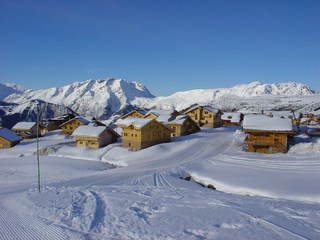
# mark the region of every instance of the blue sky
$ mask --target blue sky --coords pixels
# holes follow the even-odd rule
[[[203,88],[231,87],[237,84],[258,81],[265,83],[294,82],[301,82],[320,92],[320,0],[314,0],[94,0],[0,0],[0,82],[8,82],[17,83],[31,89],[45,89],[51,87],[60,87],[76,81],[113,77],[142,82],[156,96],[168,95],[178,91]]]

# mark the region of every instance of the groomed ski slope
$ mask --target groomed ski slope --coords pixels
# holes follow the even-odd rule
[[[293,147],[288,154],[265,155],[245,152],[242,144],[244,135],[232,127],[219,129],[203,129],[198,133],[180,138],[174,138],[173,142],[159,145],[137,152],[132,152],[122,148],[119,143],[97,150],[74,147],[74,142],[54,133],[40,139],[40,147],[44,155],[40,156],[42,193],[38,193],[36,187],[37,175],[36,158],[33,154],[36,148],[35,140],[28,140],[14,148],[0,151],[0,239],[320,239],[320,191],[319,187],[320,173],[319,140],[300,136],[300,143]],[[216,191],[201,186],[195,180],[205,185],[212,184],[216,187]],[[182,180],[191,176],[191,181]]]

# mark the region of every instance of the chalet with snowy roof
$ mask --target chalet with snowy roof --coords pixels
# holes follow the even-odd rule
[[[264,113],[265,115],[273,117],[274,116],[284,118],[295,119],[296,117],[296,113],[295,115],[294,111],[264,111]]]
[[[277,117],[273,117],[262,115],[245,115],[243,123],[243,131],[248,135],[244,141],[248,146],[248,151],[251,152],[268,153],[272,153],[287,152],[289,144],[293,140],[294,131],[292,121],[291,119],[281,118]]]
[[[0,126],[0,149],[6,148],[10,148],[15,146],[15,145],[19,144],[22,139],[22,138],[18,136],[15,132],[6,128],[1,128]]]
[[[83,117],[79,116],[78,116],[74,118],[73,118],[66,122],[60,125],[60,127],[62,131],[63,134],[68,135],[72,135],[72,134],[79,126],[88,125],[91,121]]]
[[[158,144],[168,142],[171,140],[170,136],[172,131],[169,127],[153,119],[143,118],[127,118],[125,119],[121,119],[117,121],[118,126],[122,128],[122,146],[131,150],[139,150]]]
[[[318,111],[314,111],[307,114],[301,114],[302,116],[300,119],[300,125],[320,125],[320,110],[316,110]]]
[[[192,118],[187,115],[179,115],[175,118],[166,123],[165,124],[170,127],[173,131],[173,133],[171,133],[171,136],[174,137],[182,136],[191,134],[199,131],[200,129],[196,122],[191,119]]]
[[[222,124],[221,119],[222,112],[219,110],[209,106],[198,106],[190,109],[183,113],[187,115],[192,118],[191,119],[197,123],[199,127],[203,127],[214,128],[221,127]]]
[[[53,118],[51,118],[43,120],[43,125],[46,132],[52,131],[55,130],[60,129],[60,126],[64,123],[75,117],[75,115],[71,114],[67,114],[65,115]]]
[[[117,140],[120,136],[120,135],[110,128],[108,128],[104,126],[83,125],[81,126],[80,126],[74,131],[72,135],[74,138],[76,142],[76,146],[79,147],[100,148],[108,145],[109,144],[117,142]]]
[[[243,114],[238,112],[226,112],[222,114],[221,118],[222,122],[222,126],[240,126],[241,123],[243,119]]]
[[[37,130],[38,132],[38,136],[42,135],[41,134],[41,126],[39,125],[38,129],[37,126],[36,122],[20,122],[18,123],[12,127],[12,131],[13,131],[19,136],[24,139],[29,139],[38,137],[37,136]]]
[[[132,110],[132,111],[120,117],[120,119],[123,119],[133,117],[140,118],[144,118],[144,117],[147,112],[148,111],[142,110]]]
[[[189,116],[185,115],[180,115],[175,109],[174,111],[170,110],[150,110],[145,116],[145,118],[156,119],[157,121],[162,123],[170,127],[173,131],[171,134],[171,138],[172,137],[182,136],[194,133],[200,130],[198,126]]]
[[[175,110],[166,110],[152,109],[145,114],[145,118],[156,119],[160,122],[167,122],[179,115],[179,114],[180,113]]]

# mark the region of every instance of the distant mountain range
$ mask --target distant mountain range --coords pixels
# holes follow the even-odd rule
[[[298,83],[263,84],[259,82],[253,82],[249,84],[242,84],[229,88],[207,89],[202,89],[179,92],[167,97],[154,97],[145,86],[136,82],[131,82],[121,79],[101,79],[74,83],[60,88],[52,88],[44,90],[35,90],[27,89],[15,84],[0,84],[0,115],[2,122],[6,122],[10,121],[10,116],[16,115],[13,121],[26,119],[27,120],[34,120],[37,114],[38,108],[33,100],[40,100],[38,106],[40,106],[42,118],[46,118],[68,113],[75,113],[86,116],[94,116],[101,119],[105,119],[114,120],[121,115],[135,108],[139,108],[150,109],[154,108],[165,109],[175,109],[180,111],[196,104],[203,105],[211,105],[226,111],[241,111],[245,112],[249,111],[274,110],[297,110],[310,107],[308,108],[312,109],[320,106],[320,95],[306,85]]]

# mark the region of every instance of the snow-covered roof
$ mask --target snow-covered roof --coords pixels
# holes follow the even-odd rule
[[[73,132],[72,136],[82,136],[95,137],[99,137],[103,132],[107,130],[107,128],[103,126],[96,126],[98,127],[86,125],[84,126],[80,126]]]
[[[6,128],[0,128],[0,137],[1,137],[11,142],[16,141],[18,141],[23,140],[18,136],[16,134],[16,133]]]
[[[63,126],[75,120],[77,120],[81,122],[86,125],[90,123],[91,121],[86,118],[81,116],[77,116],[77,117],[71,119],[66,122],[65,122],[59,126]]]
[[[168,124],[183,124],[187,118],[189,116],[182,114],[184,115],[180,115],[176,116],[176,118],[168,122]]]
[[[146,115],[151,114],[156,115],[154,116],[167,115],[172,115],[173,111],[171,110],[164,110],[160,109],[162,110],[157,109],[153,109],[149,111],[146,113]]]
[[[216,108],[209,106],[203,106],[202,108],[206,110],[215,114],[219,112],[220,111]]]
[[[172,115],[170,114],[161,114],[157,116],[157,121],[164,123],[169,121],[172,117]]]
[[[291,119],[276,117],[271,117],[263,115],[245,115],[243,123],[243,129],[246,130],[254,130],[275,131],[293,131],[293,125]]]
[[[136,110],[133,110],[128,113],[124,114],[121,118],[126,118],[126,117],[134,112],[137,112],[143,115],[143,116],[147,114],[147,111],[145,110],[138,109],[140,110],[134,109]]]
[[[130,118],[121,119],[120,118],[117,122],[118,125],[123,126],[127,126],[125,127],[132,125],[138,128],[141,128],[153,120],[153,119],[144,118],[140,118],[128,117]]]
[[[66,120],[67,117],[64,115],[65,116],[60,116],[53,118],[47,119],[50,121],[61,121]]]
[[[234,123],[239,123],[241,118],[241,113],[235,112],[226,112],[222,114],[221,119],[224,120],[229,120]]]
[[[293,118],[294,114],[292,111],[264,111],[265,116],[266,115],[273,116],[282,117],[289,118]],[[299,114],[297,113],[295,113],[295,115],[297,118]]]
[[[29,130],[36,125],[36,122],[20,122],[18,123],[11,128],[13,129],[20,129]]]
[[[193,109],[201,108],[206,110],[210,112],[215,114],[219,112],[219,109],[209,106],[197,106],[195,107],[194,107],[186,111],[186,113],[195,110]]]
[[[90,118],[91,120],[91,117],[84,117],[78,116],[74,118],[81,122],[85,124],[89,124],[91,122]]]
[[[173,121],[175,111],[171,110],[163,110],[153,109],[148,112],[147,112],[146,116],[149,116],[147,115],[152,114],[157,117],[157,121],[163,123],[167,123]]]

